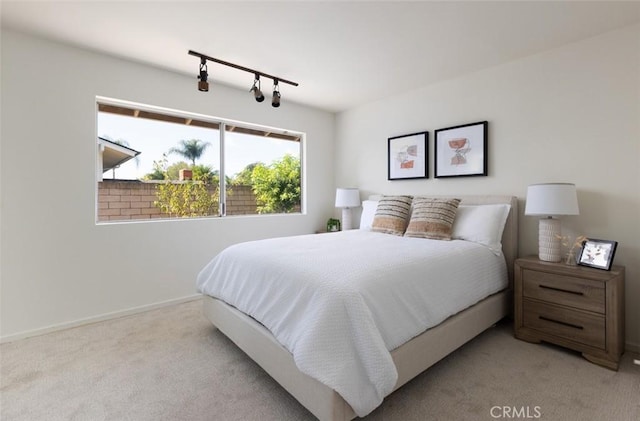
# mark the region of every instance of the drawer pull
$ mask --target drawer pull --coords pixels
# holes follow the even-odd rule
[[[568,293],[576,295],[582,296],[585,294],[582,292],[578,291],[574,291],[560,288],[543,285],[542,286],[540,283],[539,288],[552,290],[560,292]]]
[[[550,322],[555,323],[574,328],[582,330],[585,329],[581,326],[553,319],[542,316],[538,316],[539,319],[542,320]]]

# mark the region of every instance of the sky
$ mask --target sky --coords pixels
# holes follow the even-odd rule
[[[98,136],[103,137],[107,136],[115,141],[124,140],[124,145],[141,152],[137,159],[132,159],[115,170],[115,179],[138,179],[153,171],[153,162],[161,160],[163,153],[167,153],[172,147],[178,147],[180,140],[198,139],[211,144],[196,163],[209,166],[214,170],[219,170],[219,132],[216,130],[121,115],[98,112]],[[300,157],[300,143],[291,141],[227,132],[225,135],[226,175],[233,176],[249,164],[256,162],[268,164],[288,154]],[[168,154],[169,165],[179,161],[188,161],[178,154]],[[114,172],[108,170],[103,176],[107,179],[112,178]]]

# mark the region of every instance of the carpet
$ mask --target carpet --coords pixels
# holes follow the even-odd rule
[[[74,420],[314,420],[313,416],[203,317],[200,299],[135,315],[88,325],[0,345],[0,417],[1,421]],[[507,419],[634,421],[640,420],[640,366],[632,364],[635,355],[625,353],[618,373],[590,363],[574,352],[547,344],[531,344],[514,339],[511,322],[505,321],[488,330],[389,396],[366,420],[484,420]]]

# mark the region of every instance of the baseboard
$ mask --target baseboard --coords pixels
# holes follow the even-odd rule
[[[628,351],[640,354],[640,345],[638,344],[627,342],[625,345],[625,351]]]
[[[202,294],[196,294],[188,296],[160,302],[108,313],[64,323],[52,325],[43,328],[26,331],[15,334],[0,337],[0,343],[6,343],[35,336],[37,336],[94,323],[118,318],[154,310],[160,308],[196,300],[202,299]]]

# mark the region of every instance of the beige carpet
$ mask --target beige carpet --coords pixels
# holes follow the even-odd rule
[[[1,345],[0,420],[23,420],[310,420],[315,418],[202,317],[200,300],[145,313]],[[574,353],[553,346],[529,344],[512,338],[510,323],[501,323],[466,345],[390,396],[366,420],[481,420],[508,419],[499,408],[492,411],[493,406],[517,408],[521,418],[552,420],[640,420],[640,367],[633,364],[633,355],[625,354],[620,371],[614,372],[591,364]]]

